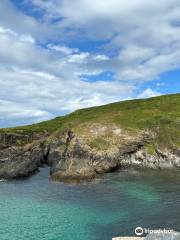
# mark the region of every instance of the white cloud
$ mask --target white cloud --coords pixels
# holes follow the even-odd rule
[[[8,120],[8,118],[18,119],[20,118],[24,118],[28,119],[29,117],[34,118],[41,119],[47,119],[51,117],[52,117],[52,115],[45,111],[40,110],[38,109],[34,109],[30,107],[24,106],[21,104],[14,102],[2,100],[0,98],[0,115],[6,116],[7,119],[5,120]]]
[[[101,61],[106,61],[110,59],[108,56],[104,55],[97,55],[93,58],[96,60]]]
[[[67,113],[78,108],[83,108],[103,104],[120,100],[127,96],[127,93],[132,94],[133,86],[128,84],[121,85],[119,82],[103,82],[101,81],[92,83],[81,81],[74,76],[68,81],[65,79],[41,72],[33,72],[28,70],[8,69],[0,69],[1,78],[0,79],[0,95],[2,99],[7,99],[0,106],[0,112],[4,119],[4,122],[7,118],[14,119],[18,122],[22,119],[27,123],[34,121],[37,121],[49,118],[56,115],[60,115],[63,113]],[[7,109],[8,113],[4,112],[4,109]],[[15,103],[15,108],[13,104],[13,103]],[[26,117],[29,116],[29,119]]]
[[[141,99],[147,98],[154,97],[162,95],[161,93],[153,90],[149,88],[146,89],[136,97],[139,98],[143,98]]]
[[[15,38],[18,38],[20,41],[25,42],[35,43],[35,39],[30,35],[20,34],[18,34],[12,30],[7,28],[5,28],[2,26],[0,26],[0,33],[3,37],[3,34],[8,36],[8,35]]]
[[[45,11],[45,15],[48,20],[59,17],[62,19],[59,23],[59,29],[64,28],[72,28],[76,38],[80,35],[83,39],[105,40],[109,40],[109,44],[106,45],[106,49],[115,49],[119,54],[108,62],[106,62],[104,67],[116,71],[117,75],[120,80],[138,80],[142,81],[157,78],[162,73],[171,70],[176,69],[180,67],[180,29],[175,23],[180,22],[180,4],[179,0],[166,1],[162,0],[157,1],[153,0],[135,0],[131,1],[117,0],[100,0],[96,2],[88,0],[64,0],[60,1],[56,0],[47,1],[35,0],[31,2]]]
[[[79,49],[75,48],[70,48],[64,45],[60,45],[48,44],[48,48],[52,50],[54,50],[58,52],[63,53],[67,55],[73,54],[74,53],[78,53],[79,51]]]
[[[0,99],[0,125],[1,127],[12,126],[23,124],[31,124],[33,123],[42,121],[56,117],[54,115],[46,111],[44,111],[30,105],[23,104],[18,102],[17,101],[16,103],[14,98],[13,101],[9,101],[3,100]]]
[[[18,10],[18,9],[14,7],[12,3],[8,0],[1,0],[0,5],[0,25],[3,26],[7,29],[13,29],[13,31],[17,33],[23,35],[21,34],[37,36],[38,32],[41,35],[45,28],[32,17],[25,15],[19,11]]]
[[[83,63],[84,61],[85,60],[89,58],[90,54],[87,52],[83,53],[76,54],[69,56],[68,62],[73,63]]]
[[[1,76],[0,81],[1,86],[0,91],[0,95],[2,99],[6,99],[3,104],[5,108],[9,108],[9,115],[12,111],[12,120],[14,117],[14,109],[22,109],[22,114],[19,114],[19,110],[17,112],[20,118],[26,119],[25,113],[29,113],[31,117],[37,120],[37,113],[42,113],[45,117],[57,114],[59,115],[63,112],[68,112],[79,108],[106,103],[120,99],[124,96],[126,97],[127,93],[131,93],[133,88],[133,84],[125,84],[121,85],[118,81],[114,82],[105,82],[101,81],[93,83],[83,81],[76,75],[79,74],[85,73],[94,74],[104,70],[96,64],[109,59],[104,55],[98,55],[85,52],[74,53],[70,52],[65,54],[58,50],[58,55],[54,55],[52,50],[47,50],[41,47],[37,46],[35,41],[22,41],[22,35],[17,34],[10,30],[4,29],[0,36],[0,60],[1,58],[0,73]],[[9,102],[16,102],[16,108],[10,107]],[[9,95],[9,89],[14,89]],[[89,65],[93,66],[89,70]],[[34,114],[30,114],[30,113],[34,110]]]

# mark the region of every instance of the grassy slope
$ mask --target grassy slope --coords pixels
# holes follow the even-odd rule
[[[1,131],[16,132],[21,132],[25,133],[47,131],[52,132],[58,130],[63,130],[71,128],[79,132],[82,126],[90,125],[94,123],[99,123],[105,125],[109,124],[113,124],[129,131],[134,131],[146,129],[151,129],[154,131],[158,132],[158,137],[157,141],[159,145],[164,146],[172,147],[176,146],[180,146],[180,94],[175,94],[173,95],[167,95],[148,99],[144,100],[134,100],[119,102],[98,107],[94,107],[85,109],[78,110],[68,115],[62,117],[58,117],[52,120],[40,123],[27,126],[5,129],[1,129]]]

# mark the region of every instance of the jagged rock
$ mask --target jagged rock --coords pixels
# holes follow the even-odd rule
[[[39,145],[35,145],[30,149],[26,149],[23,147],[15,147],[7,148],[5,149],[0,151],[0,178],[4,178],[9,179],[15,178],[26,177],[32,174],[36,171],[38,170],[38,168],[41,164],[41,162],[43,158],[43,153],[41,148]]]
[[[95,173],[90,156],[87,150],[82,147],[79,143],[79,142],[72,138],[66,143],[66,145],[64,151],[60,151],[54,150],[56,151],[56,155],[57,157],[52,166],[51,171],[52,179],[60,180],[61,179],[65,180],[68,179],[90,179],[94,177]]]
[[[146,168],[159,169],[176,168],[180,168],[180,162],[179,149],[161,151],[157,147],[153,155],[148,153],[145,146],[148,143],[152,141],[153,135],[147,132],[135,137],[128,136],[125,143],[121,144],[118,146],[101,151],[93,150],[87,143],[87,142],[77,136],[70,129],[66,133],[49,136],[40,134],[33,137],[22,136],[21,134],[0,135],[0,178],[5,178],[9,179],[29,176],[36,171],[42,164],[46,164],[50,166],[50,173],[53,180],[86,179],[91,179],[100,174],[113,171],[119,168],[125,167]]]

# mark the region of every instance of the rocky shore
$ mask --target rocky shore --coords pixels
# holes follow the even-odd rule
[[[113,126],[109,129],[99,126],[91,129],[92,137],[102,136],[109,130],[114,133],[110,140],[111,145],[106,145],[101,149],[97,149],[89,143],[86,137],[73,132],[73,130],[68,130],[64,132],[56,132],[52,134],[44,133],[27,135],[19,133],[12,134],[10,133],[0,133],[0,178],[9,179],[27,177],[37,172],[40,166],[47,164],[50,168],[50,175],[52,179],[56,181],[77,180],[90,180],[103,173],[115,171],[118,169],[131,167],[136,168],[167,169],[174,169],[180,167],[180,149],[176,148],[171,150],[165,149],[163,152],[157,147],[153,145],[153,152],[148,150],[152,143],[155,136],[152,132],[142,131],[135,135],[130,135]]]

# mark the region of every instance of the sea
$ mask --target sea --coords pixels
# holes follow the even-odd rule
[[[134,230],[138,227],[148,230],[165,229],[180,231],[180,171],[126,170],[120,170],[119,172],[106,174],[91,182],[71,183],[54,182],[49,179],[49,169],[46,167],[40,169],[40,172],[30,178],[10,181],[0,180],[0,240],[110,240],[114,237],[123,236],[135,236]]]

